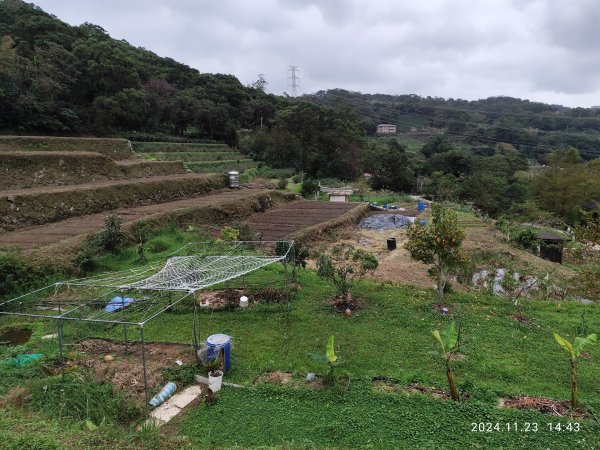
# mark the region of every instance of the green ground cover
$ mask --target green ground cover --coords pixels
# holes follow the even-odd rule
[[[235,160],[212,161],[190,162],[185,164],[186,167],[194,172],[202,173],[213,172],[218,172],[234,170],[239,171],[243,171],[249,168],[255,167],[257,163],[250,159],[239,159]]]
[[[200,311],[200,337],[225,332],[233,337],[232,369],[225,379],[254,389],[223,388],[217,405],[194,407],[177,422],[179,445],[187,444],[199,448],[263,447],[424,448],[597,448],[600,444],[600,425],[593,419],[579,420],[581,432],[548,431],[547,423],[566,423],[570,420],[534,412],[498,409],[499,398],[521,395],[543,396],[561,400],[569,399],[569,365],[563,350],[554,342],[553,331],[567,338],[600,330],[600,311],[597,305],[585,306],[575,302],[531,301],[524,311],[530,322],[522,323],[510,318],[516,312],[509,300],[477,294],[451,294],[448,299],[457,317],[462,317],[461,350],[467,357],[453,363],[459,389],[470,397],[459,403],[406,392],[401,388],[411,383],[447,389],[442,362],[433,353],[435,344],[430,330],[442,328],[450,319],[432,310],[435,292],[372,282],[359,283],[354,293],[363,306],[349,318],[333,311],[326,302],[333,294],[333,289],[309,270],[300,272],[301,287],[289,310],[285,304],[262,304],[242,311]],[[64,421],[65,436],[32,432],[32,442],[42,442],[37,448],[58,448],[71,445],[72,439],[82,447],[101,446],[114,447],[130,441],[132,447],[172,445],[147,432],[148,444],[127,425],[102,426],[94,432],[82,428],[81,421],[45,416],[30,399],[23,408],[0,408],[0,435],[15,448],[29,436],[28,427],[14,425],[18,422],[29,423],[33,430],[55,429]],[[302,381],[308,372],[324,373],[324,367],[306,357],[306,353],[323,353],[328,335],[335,335],[338,372],[348,375],[348,387],[311,389]],[[147,325],[147,340],[191,343],[191,309],[182,306]],[[588,359],[581,360],[578,369],[580,402],[595,416],[600,412],[600,347],[590,346]],[[16,386],[32,386],[49,377],[36,365],[24,371],[0,369],[0,390],[3,395]],[[54,346],[38,337],[52,329],[51,324],[35,322],[35,335],[25,349],[45,353],[48,361],[57,356]],[[164,257],[192,235],[174,233],[153,238],[157,249],[153,257]],[[291,372],[296,382],[289,385],[254,384],[258,377],[274,371]],[[135,252],[129,250],[120,257],[101,260],[100,269],[120,269],[134,265]],[[372,377],[386,377],[399,388],[394,392],[384,392],[372,387]],[[503,431],[471,432],[473,422],[501,423]],[[505,423],[516,423],[523,430],[527,423],[538,423],[538,431],[507,431]],[[266,272],[252,276],[269,280],[281,275],[282,266],[278,264]],[[122,337],[120,328],[98,331],[103,336]],[[15,322],[1,317],[0,326]]]
[[[247,159],[245,156],[238,152],[205,152],[167,152],[147,153],[143,153],[143,156],[147,159],[157,161],[182,161],[186,162],[207,161],[226,161]]]
[[[149,152],[224,152],[231,151],[231,149],[227,144],[209,143],[183,143],[161,142],[143,142],[133,141],[132,146],[135,152],[140,152],[142,153]]]

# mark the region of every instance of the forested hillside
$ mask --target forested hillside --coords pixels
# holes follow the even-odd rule
[[[600,108],[569,108],[558,105],[551,105],[508,97],[494,97],[473,101],[409,95],[364,94],[337,89],[306,95],[305,99],[313,101],[317,104],[342,108],[352,108],[360,115],[361,123],[366,133],[373,136],[378,123],[397,124],[399,132],[430,130],[443,132],[453,141],[476,145],[493,145],[499,142],[509,143],[519,150],[522,156],[545,162],[545,155],[558,148],[576,147],[584,159],[589,160],[600,157]]]
[[[126,42],[113,39],[99,26],[88,23],[78,26],[70,26],[32,5],[16,0],[0,1],[0,129],[6,132],[69,133],[105,134],[117,131],[143,131],[182,135],[186,133],[196,137],[236,142],[236,128],[252,126],[262,116],[266,124],[272,120],[275,111],[285,103],[285,99],[265,94],[261,89],[243,86],[233,75],[205,74],[168,58],[162,58],[143,48],[135,48]]]

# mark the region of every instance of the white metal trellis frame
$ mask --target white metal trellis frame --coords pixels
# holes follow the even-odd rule
[[[84,278],[59,282],[0,303],[0,315],[51,319],[57,321],[61,372],[64,368],[63,349],[63,325],[65,321],[112,324],[124,326],[126,353],[128,349],[128,326],[140,327],[145,395],[147,403],[148,393],[145,351],[144,325],[189,298],[194,298],[197,291],[238,278],[280,261],[285,265],[285,289],[289,297],[287,263],[294,258],[294,241],[236,241],[232,242],[213,242],[189,244],[178,250],[177,254],[164,261],[152,263],[142,267]],[[194,300],[193,319],[193,346],[198,349],[197,305]],[[110,303],[114,308],[107,308]]]

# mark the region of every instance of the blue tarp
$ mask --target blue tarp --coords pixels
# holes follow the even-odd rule
[[[134,302],[135,302],[135,299],[131,298],[123,298],[119,296],[115,296],[117,297],[112,298],[110,302],[105,306],[105,311],[109,312],[113,312],[117,310],[125,307]]]

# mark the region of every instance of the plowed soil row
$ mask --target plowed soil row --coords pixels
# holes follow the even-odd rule
[[[93,190],[100,187],[123,186],[133,185],[143,183],[154,183],[160,181],[168,181],[194,179],[212,176],[214,174],[202,174],[187,173],[183,174],[178,174],[158,176],[154,176],[146,178],[132,179],[112,180],[108,180],[89,182],[79,185],[55,186],[47,186],[38,188],[34,188],[7,190],[0,191],[0,197],[18,197],[33,196],[41,194],[63,193],[67,192]]]
[[[110,213],[114,213],[123,219],[124,225],[141,219],[150,216],[198,206],[212,204],[217,205],[245,198],[265,191],[250,189],[233,191],[226,191],[193,198],[132,208],[122,208],[109,211],[65,220],[43,225],[31,227],[18,231],[0,234],[0,247],[17,245],[26,250],[57,243],[74,236],[96,232],[103,226],[106,216]]]
[[[309,201],[303,200],[286,204],[263,213],[257,213],[252,215],[249,220],[250,225],[254,231],[260,233],[263,240],[276,240],[307,227],[331,220],[359,206],[357,203],[339,203],[316,201]]]

